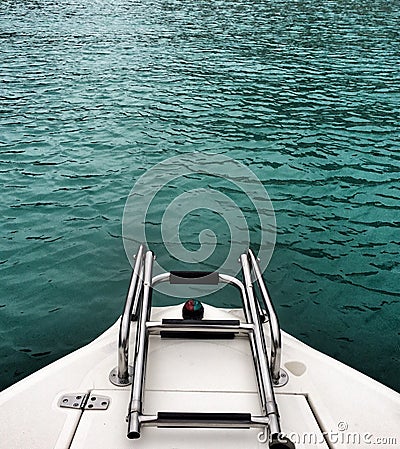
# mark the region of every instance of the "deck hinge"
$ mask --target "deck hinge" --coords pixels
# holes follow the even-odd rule
[[[110,403],[110,398],[106,396],[100,396],[94,393],[85,394],[83,393],[77,393],[75,394],[68,394],[64,395],[60,398],[58,403],[59,407],[64,408],[69,408],[87,410],[106,410]]]

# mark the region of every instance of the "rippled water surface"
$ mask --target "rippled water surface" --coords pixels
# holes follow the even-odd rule
[[[121,223],[125,201],[137,178],[156,163],[173,156],[193,152],[220,152],[246,165],[258,176],[269,193],[276,212],[277,238],[275,252],[265,274],[283,328],[300,339],[400,391],[400,361],[399,214],[400,8],[398,1],[260,1],[115,0],[17,1],[0,2],[0,155],[1,209],[0,384],[3,388],[87,342],[111,325],[120,314],[131,270],[123,248]],[[199,229],[212,227],[212,216],[200,213],[192,233],[185,231],[189,244],[196,241]],[[249,210],[247,216],[252,235],[260,231]],[[225,295],[219,304],[226,306],[238,305]],[[239,191],[224,189],[239,204]],[[168,193],[171,200],[179,188],[170,187]],[[226,226],[216,218],[216,232]]]

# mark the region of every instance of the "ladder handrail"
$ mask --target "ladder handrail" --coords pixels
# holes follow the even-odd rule
[[[139,300],[142,288],[143,278],[143,258],[145,247],[141,244],[135,257],[135,262],[131,277],[130,284],[120,321],[118,347],[118,367],[111,371],[110,376],[110,380],[114,385],[121,386],[125,386],[131,384],[131,374],[128,360],[129,354],[129,339],[132,316],[136,316],[137,314],[140,301]]]
[[[257,283],[261,292],[263,303],[269,319],[269,324],[271,339],[271,365],[272,379],[274,383],[278,385],[281,374],[280,365],[281,367],[281,349],[282,345],[281,340],[281,331],[277,315],[275,309],[268,293],[268,291],[262,276],[261,270],[258,262],[251,249],[249,249],[248,254],[251,266],[255,274]]]
[[[144,387],[148,346],[148,333],[146,327],[146,322],[150,319],[151,307],[152,285],[152,275],[154,256],[153,251],[147,251],[145,256],[144,267],[144,277],[142,303],[139,318],[137,322],[136,345],[133,364],[134,368],[131,396],[128,413],[128,438],[140,438],[140,422],[139,420],[143,410],[143,393]]]
[[[246,254],[241,254],[240,259],[242,269],[246,294],[245,301],[247,301],[250,314],[251,321],[254,326],[254,359],[258,364],[260,377],[259,382],[259,390],[261,398],[266,398],[263,407],[263,411],[269,419],[269,426],[271,431],[271,435],[281,434],[281,430],[278,409],[273,388],[267,352],[262,326],[261,319],[257,306],[257,301],[254,294],[253,285],[251,278],[251,267],[249,259]]]

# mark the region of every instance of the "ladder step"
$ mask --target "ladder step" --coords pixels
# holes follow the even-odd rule
[[[162,319],[162,324],[165,324],[177,326],[181,325],[194,326],[202,326],[206,325],[222,327],[221,326],[240,326],[240,320],[200,320],[168,319]]]
[[[252,418],[250,413],[222,413],[216,412],[212,413],[206,412],[207,413],[193,412],[158,412],[157,417],[157,426],[161,427],[164,425],[170,427],[223,427],[250,427],[252,423]]]
[[[209,412],[159,412],[155,415],[144,415],[134,412],[139,423],[139,427],[134,429],[130,429],[127,435],[129,439],[136,439],[140,438],[140,426],[178,428],[230,428],[235,429],[240,428],[263,427],[268,426],[270,419],[266,416],[254,416],[249,413]]]
[[[239,332],[240,320],[193,320],[171,319],[162,319],[162,326],[173,326],[175,330],[161,330],[160,332],[161,338],[196,339],[233,339],[235,336],[235,332]],[[229,327],[230,329],[225,332],[222,328]],[[232,331],[232,327],[236,327],[239,328]]]
[[[235,332],[223,332],[201,331],[190,331],[180,330],[178,331],[161,331],[160,334],[161,338],[180,339],[192,339],[213,340],[231,340],[235,338]]]
[[[212,285],[217,285],[219,281],[219,276],[218,272],[211,272],[189,271],[171,271],[169,280],[171,284],[188,284],[195,285],[193,284]]]

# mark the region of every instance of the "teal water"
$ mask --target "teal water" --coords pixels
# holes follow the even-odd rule
[[[277,219],[277,244],[265,276],[283,328],[303,341],[400,391],[399,199],[400,51],[400,4],[395,1],[261,1],[113,0],[20,1],[4,0],[0,3],[0,178],[1,185],[0,308],[0,385],[2,389],[91,340],[118,319],[130,277],[130,266],[123,248],[121,224],[125,201],[136,180],[153,165],[173,156],[197,151],[219,152],[245,164],[259,177],[271,197]],[[196,242],[198,229],[214,223],[209,214],[200,215],[192,235],[186,231],[190,243]],[[246,210],[252,237],[258,236],[257,220]],[[227,294],[219,301],[224,306],[238,305]],[[242,193],[225,188],[235,201]],[[215,232],[226,229],[217,216]],[[170,187],[167,193],[171,199],[179,188]]]

